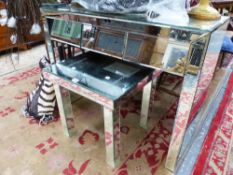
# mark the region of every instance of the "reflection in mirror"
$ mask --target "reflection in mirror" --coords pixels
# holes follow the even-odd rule
[[[199,67],[202,54],[204,49],[205,41],[203,38],[199,38],[200,36],[196,34],[193,34],[189,32],[177,30],[171,30],[164,55],[163,57],[162,66],[165,71],[171,72],[176,74],[183,75],[186,71],[188,68],[188,72],[192,74],[197,74],[197,67]]]
[[[95,39],[96,37],[97,28],[92,25],[88,23],[84,23],[83,25],[82,38],[82,47],[91,48],[93,48]]]
[[[96,26],[88,23],[85,23],[83,26],[82,37],[82,46],[83,48],[95,50],[106,54],[107,53],[113,56],[122,57],[123,50],[124,46],[124,32],[119,31],[115,30],[107,30],[107,29],[100,26]]]
[[[106,19],[98,19],[98,24],[103,27],[104,25],[104,27],[109,29],[110,31],[113,28],[118,30],[131,31],[143,32],[143,33],[145,32],[147,27],[146,26],[133,23],[128,23],[117,21]]]
[[[186,45],[180,45],[172,43],[168,43],[163,59],[163,68],[170,72],[172,72],[182,74],[185,72],[185,68],[187,61],[188,50],[188,46]]]
[[[163,58],[168,42],[169,37],[170,29],[162,28],[157,35],[157,37],[155,41],[155,43],[153,47],[152,55],[150,61],[150,65],[154,67],[161,68],[162,68],[163,64],[162,63]]]
[[[91,22],[87,23],[87,22],[83,23],[82,36],[82,48],[88,49],[110,55],[116,57],[126,59],[130,61],[136,62],[140,62],[146,64],[150,64],[156,39],[160,30],[160,27],[152,27],[144,26],[136,24],[130,24],[122,22],[114,21],[105,19],[105,20],[100,19],[96,19],[95,23]]]
[[[53,22],[51,32],[51,36],[56,38],[60,39],[76,44],[80,45],[82,28],[82,24],[78,22],[74,21],[59,19],[54,19]]]
[[[165,71],[181,75],[183,76],[185,71],[186,66],[188,61],[187,61],[189,46],[190,41],[194,38],[195,35],[190,32],[191,31],[179,30],[171,29],[169,35],[168,34],[168,39],[166,49],[163,57],[162,66]]]
[[[124,60],[125,59],[135,62],[138,62],[146,64],[150,64],[151,58],[153,53],[153,49],[156,41],[156,37],[152,36],[145,35],[141,34],[137,34],[129,33],[127,42],[126,51],[124,56]]]
[[[81,52],[80,48],[76,47],[66,44],[55,41],[52,41],[53,45],[53,51],[55,59],[56,60],[72,59],[75,56],[79,55]]]
[[[101,30],[97,31],[97,36],[96,40],[95,45],[94,44],[95,49],[100,51],[109,53],[109,54],[118,56],[122,57],[123,50],[124,46],[124,33],[123,33],[116,31],[110,31]]]
[[[189,31],[182,30],[178,30],[172,29],[170,33],[170,40],[178,41],[181,42],[181,41],[184,42],[190,42],[192,35],[193,34]]]
[[[189,57],[188,61],[189,61],[187,66],[186,71],[191,74],[197,75],[199,71],[200,67],[201,63],[202,65],[201,61],[203,61],[204,52],[206,40],[205,38],[201,38],[201,39],[195,41],[191,43],[189,53]]]

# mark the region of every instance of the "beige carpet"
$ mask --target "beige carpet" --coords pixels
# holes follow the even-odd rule
[[[2,52],[0,56],[0,75],[3,75],[12,72],[16,70],[20,70],[31,66],[35,66],[39,61],[42,56],[47,55],[46,49],[44,44],[42,44],[34,47],[28,50],[20,51],[19,52],[17,51],[10,50],[7,52]]]

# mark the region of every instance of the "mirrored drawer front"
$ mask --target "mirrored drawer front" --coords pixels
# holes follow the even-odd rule
[[[85,49],[89,49],[97,51],[103,53],[122,58],[124,49],[124,44],[125,32],[118,30],[109,30],[101,26],[96,26],[86,23],[83,24],[82,37],[82,45],[81,47]]]
[[[148,64],[150,63],[150,58],[152,54],[154,45],[155,43],[155,37],[151,35],[149,35],[137,34],[121,30],[116,30],[116,28],[108,29],[102,26],[95,26],[87,23],[83,25],[82,38],[82,48],[90,49],[104,53],[110,54],[110,55],[129,60],[134,62],[138,62]]]
[[[76,22],[77,21],[72,21],[61,19],[54,19],[52,25],[51,32],[51,36],[56,38],[68,41],[72,43],[80,45],[81,41],[82,31],[82,23]]]

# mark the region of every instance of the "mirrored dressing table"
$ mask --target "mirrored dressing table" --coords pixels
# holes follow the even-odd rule
[[[213,77],[216,68],[224,34],[219,28],[228,21],[228,17],[223,17],[217,21],[200,21],[189,19],[189,23],[176,23],[161,21],[159,17],[148,20],[144,14],[127,14],[123,15],[115,14],[97,13],[78,8],[72,8],[65,11],[57,9],[53,12],[61,15],[56,17],[49,16],[45,16],[45,27],[47,48],[49,57],[52,63],[58,64],[59,60],[66,60],[71,55],[79,54],[81,55],[90,52],[96,53],[114,58],[121,61],[137,64],[149,68],[153,68],[153,84],[157,83],[160,76],[164,72],[178,76],[183,78],[182,86],[172,134],[165,167],[174,172],[179,159],[183,156],[179,154],[183,139],[186,129],[192,121],[198,109],[195,105],[203,102],[203,97]],[[142,115],[141,126],[146,127],[148,115]],[[144,92],[147,97],[144,99],[149,99],[151,86],[150,84]],[[52,75],[53,72],[45,71],[45,74]],[[77,48],[77,52],[70,48]],[[142,102],[148,106],[149,102]],[[42,10],[46,13],[46,8]],[[208,78],[204,75],[208,74]]]

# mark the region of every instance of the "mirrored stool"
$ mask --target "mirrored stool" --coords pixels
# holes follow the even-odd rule
[[[44,77],[53,82],[55,90],[61,120],[65,135],[70,136],[78,133],[75,127],[74,116],[72,111],[72,107],[70,95],[70,91],[101,105],[103,109],[104,128],[106,152],[106,161],[110,166],[115,167],[119,163],[120,149],[120,121],[119,110],[120,106],[127,102],[130,98],[140,91],[143,91],[142,100],[142,104],[140,124],[141,127],[145,128],[147,123],[148,114],[152,84],[152,80],[155,70],[150,68],[145,67],[106,56],[95,53],[89,52],[80,55],[75,58],[64,60],[50,66],[43,71]]]

